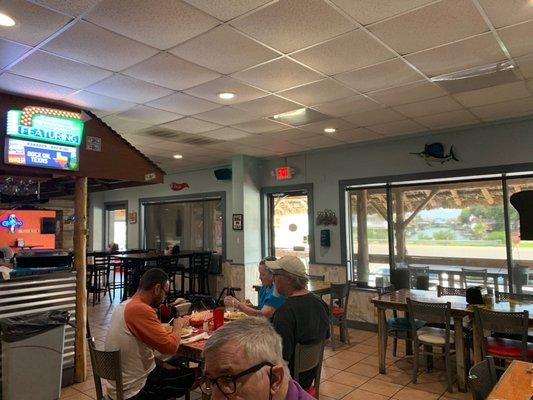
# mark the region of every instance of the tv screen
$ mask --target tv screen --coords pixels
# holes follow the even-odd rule
[[[17,139],[10,137],[6,137],[5,148],[5,161],[7,164],[46,168],[65,170],[79,170],[78,159],[78,148],[48,143],[35,142],[26,140]]]
[[[56,218],[44,217],[41,220],[41,234],[55,234],[56,232]]]

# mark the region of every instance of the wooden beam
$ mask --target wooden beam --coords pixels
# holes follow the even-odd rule
[[[368,244],[367,221],[367,213],[368,197],[367,190],[362,190],[358,193],[357,200],[357,239],[358,243],[357,258],[357,264],[356,268],[357,272],[357,280],[363,282],[368,282],[369,276],[369,249]]]
[[[487,188],[481,188],[481,192],[487,201],[489,205],[494,205],[495,202],[493,196],[492,196]]]
[[[370,202],[370,204],[384,220],[387,220],[387,213],[386,209],[383,205],[379,203],[374,199],[373,198]]]
[[[74,206],[75,210],[74,233],[74,264],[76,271],[76,321],[75,350],[75,374],[74,378],[76,382],[84,382],[86,379],[86,334],[87,312],[86,266],[87,221],[87,177],[77,177],[75,184],[75,195]]]
[[[450,191],[451,195],[455,203],[458,207],[460,207],[462,206],[462,202],[461,199],[458,194],[457,190],[453,189],[451,190]]]
[[[431,202],[434,197],[439,193],[439,190],[435,189],[433,189],[429,194],[426,199],[422,201],[419,205],[407,219],[405,219],[404,224],[403,223],[405,229],[409,224],[427,204]]]

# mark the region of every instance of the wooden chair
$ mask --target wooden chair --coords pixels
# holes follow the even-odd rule
[[[482,285],[487,286],[488,282],[488,276],[487,269],[473,269],[461,268],[461,287],[465,289],[470,286],[475,286]]]
[[[533,294],[515,293],[509,293],[496,291],[495,294],[495,301],[497,302],[512,301],[516,301],[533,302]]]
[[[331,344],[334,351],[335,349],[335,343],[334,326],[339,324],[340,336],[340,341],[350,345],[350,341],[347,323],[347,314],[350,290],[350,283],[349,281],[343,284],[331,284],[330,297],[330,324]]]
[[[96,390],[97,400],[108,400],[108,398],[103,394],[102,379],[115,381],[116,387],[116,400],[124,400],[123,385],[120,352],[119,350],[112,352],[96,350],[94,338],[92,336],[88,341],[94,380]]]
[[[409,275],[410,287],[411,288],[422,290],[429,290],[429,266],[423,267],[416,267],[408,266]],[[424,277],[426,279],[420,279]]]
[[[209,270],[211,263],[212,252],[201,252],[196,254],[195,254],[192,260],[192,268],[190,280],[192,290],[190,291],[195,293],[196,281],[198,284],[198,293],[208,295],[210,294],[209,279]]]
[[[321,340],[316,342],[308,344],[296,344],[294,356],[294,367],[293,376],[296,381],[299,382],[300,374],[310,370],[315,369],[315,375],[314,382],[311,388],[307,388],[308,393],[317,399],[319,399],[319,392],[322,366],[325,340]]]
[[[472,394],[473,400],[484,400],[486,399],[497,382],[496,370],[493,357],[487,356],[486,359],[476,364],[469,370],[468,381]]]
[[[448,391],[452,393],[452,371],[451,358],[452,348],[454,344],[454,332],[450,330],[451,312],[451,303],[430,303],[414,301],[407,297],[407,303],[414,347],[413,382],[417,383],[420,348],[421,345],[431,350],[431,351],[424,349],[421,354],[433,356],[433,347],[439,347],[443,349],[443,354],[445,359],[448,387]],[[442,324],[445,328],[425,326],[417,329],[416,322],[417,320],[435,324]]]
[[[103,293],[105,298],[106,293],[109,293],[110,302],[112,300],[110,278],[110,272],[109,255],[105,253],[90,253],[87,256],[88,260],[92,259],[92,263],[87,263],[87,292],[93,295],[92,302],[93,306],[101,300],[101,293]]]
[[[178,257],[173,255],[174,256],[169,256],[161,257],[158,261],[158,267],[164,270],[167,274],[169,278],[170,286],[170,292],[167,300],[172,301],[179,297],[182,293],[183,290],[182,286],[178,292],[176,285],[176,275],[181,273],[181,269],[178,265]]]
[[[438,285],[437,288],[437,295],[438,297],[447,296],[457,296],[466,297],[466,289],[464,288],[454,288],[446,287]]]

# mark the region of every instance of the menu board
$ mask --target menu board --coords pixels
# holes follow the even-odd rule
[[[74,147],[59,145],[51,143],[40,142],[36,142],[18,139],[10,137],[6,137],[5,148],[5,157],[4,159],[7,164],[64,170],[78,170],[79,166],[79,158],[78,147]]]

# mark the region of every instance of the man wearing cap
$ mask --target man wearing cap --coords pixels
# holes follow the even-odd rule
[[[282,338],[283,346],[283,357],[289,364],[290,373],[294,376],[294,353],[296,344],[305,344],[329,338],[329,313],[328,306],[318,297],[307,290],[308,279],[305,266],[299,258],[294,256],[285,256],[275,261],[267,261],[266,265],[272,272],[274,276],[274,285],[280,294],[287,297],[286,301],[275,313],[273,319],[274,328]],[[300,374],[299,379],[302,388],[308,388],[312,385],[315,374],[315,369]]]

